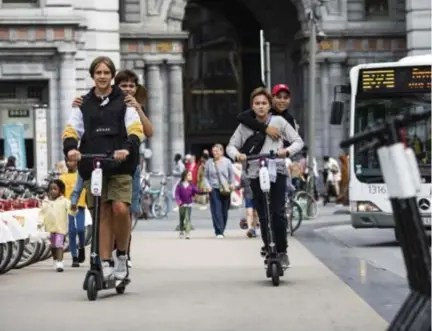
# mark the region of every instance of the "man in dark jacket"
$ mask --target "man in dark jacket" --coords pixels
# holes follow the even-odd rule
[[[290,91],[288,86],[284,84],[279,84],[274,86],[272,90],[273,102],[273,106],[271,110],[271,114],[278,115],[284,117],[287,121],[293,128],[297,130],[297,125],[293,117],[289,112],[288,107],[291,101],[291,96]],[[273,139],[277,140],[280,136],[279,130],[271,126],[269,126],[265,123],[261,122],[256,119],[255,112],[251,109],[250,109],[243,112],[238,115],[237,120],[242,124],[246,126],[255,131],[259,131],[268,135]]]

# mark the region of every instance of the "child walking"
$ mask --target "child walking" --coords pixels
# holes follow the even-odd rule
[[[67,160],[66,161],[67,172],[61,175],[60,179],[65,185],[65,197],[71,201],[71,208],[75,215],[69,215],[68,220],[68,234],[70,250],[72,257],[72,267],[79,267],[85,260],[85,226],[86,192],[84,188],[79,195],[73,194],[74,188],[78,180],[77,163],[78,162]],[[77,248],[77,234],[79,241],[79,248]]]
[[[196,194],[205,194],[208,192],[201,192],[192,182],[193,179],[192,172],[188,170],[184,170],[182,174],[179,182],[176,187],[175,192],[175,199],[179,207],[179,220],[180,238],[190,239],[191,223],[191,212],[192,208],[193,198]]]
[[[40,209],[40,217],[43,223],[45,230],[50,233],[51,249],[55,268],[57,272],[62,272],[64,269],[63,256],[63,252],[65,236],[68,230],[68,213],[70,204],[68,199],[64,198],[65,188],[65,184],[60,180],[57,179],[50,182],[48,188],[48,197],[44,200]]]

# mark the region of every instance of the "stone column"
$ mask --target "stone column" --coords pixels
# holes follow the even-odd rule
[[[412,56],[414,55],[431,54],[431,5],[432,5],[430,0],[406,0],[406,19],[407,41],[407,45],[408,55]]]
[[[321,143],[321,154],[316,156],[319,157],[326,155],[329,155],[330,135],[330,127],[329,120],[330,122],[331,105],[331,101],[332,96],[329,87],[329,72],[328,63],[325,59],[320,65],[320,85],[321,97],[320,101],[321,109],[322,136]]]
[[[169,164],[172,165],[175,154],[180,153],[182,156],[185,152],[184,120],[183,109],[183,82],[182,67],[183,61],[176,63],[169,63],[169,74],[168,78],[169,82],[169,134],[170,141],[169,146]],[[171,167],[167,167],[171,170]]]
[[[76,85],[75,54],[70,52],[63,53],[60,53],[60,61],[58,89],[59,107],[58,115],[56,124],[51,126],[51,128],[58,138],[52,141],[51,145],[53,161],[56,162],[63,159],[61,139],[62,133],[69,118],[69,115],[72,107],[71,105],[76,95]]]
[[[149,118],[153,126],[153,136],[150,140],[150,147],[153,153],[150,162],[150,171],[164,171],[164,135],[163,130],[164,128],[163,117],[162,83],[160,73],[160,62],[146,62],[147,67],[146,80],[148,92],[148,108]]]

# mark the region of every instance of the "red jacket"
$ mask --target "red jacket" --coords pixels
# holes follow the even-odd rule
[[[191,171],[192,175],[192,183],[195,185],[197,185],[198,177],[198,173],[199,165],[198,163],[194,163],[193,166],[191,163],[187,163],[186,165],[186,169],[190,171]]]

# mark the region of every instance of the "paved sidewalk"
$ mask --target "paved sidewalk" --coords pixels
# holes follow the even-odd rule
[[[260,240],[247,239],[241,230],[230,230],[224,240],[214,239],[211,230],[198,230],[193,232],[193,240],[179,240],[175,232],[134,232],[132,247],[132,282],[124,295],[115,295],[113,290],[100,292],[97,302],[88,302],[81,285],[87,268],[73,269],[67,268],[63,274],[54,273],[50,260],[0,277],[0,330],[20,331],[51,330],[75,331],[79,330],[106,331],[157,331],[278,331],[282,330],[303,331],[354,331],[358,330],[383,331],[388,325],[382,318],[295,239],[290,240],[290,254],[293,265],[287,272],[278,288],[272,287],[270,280],[266,279],[262,260],[259,255]]]

